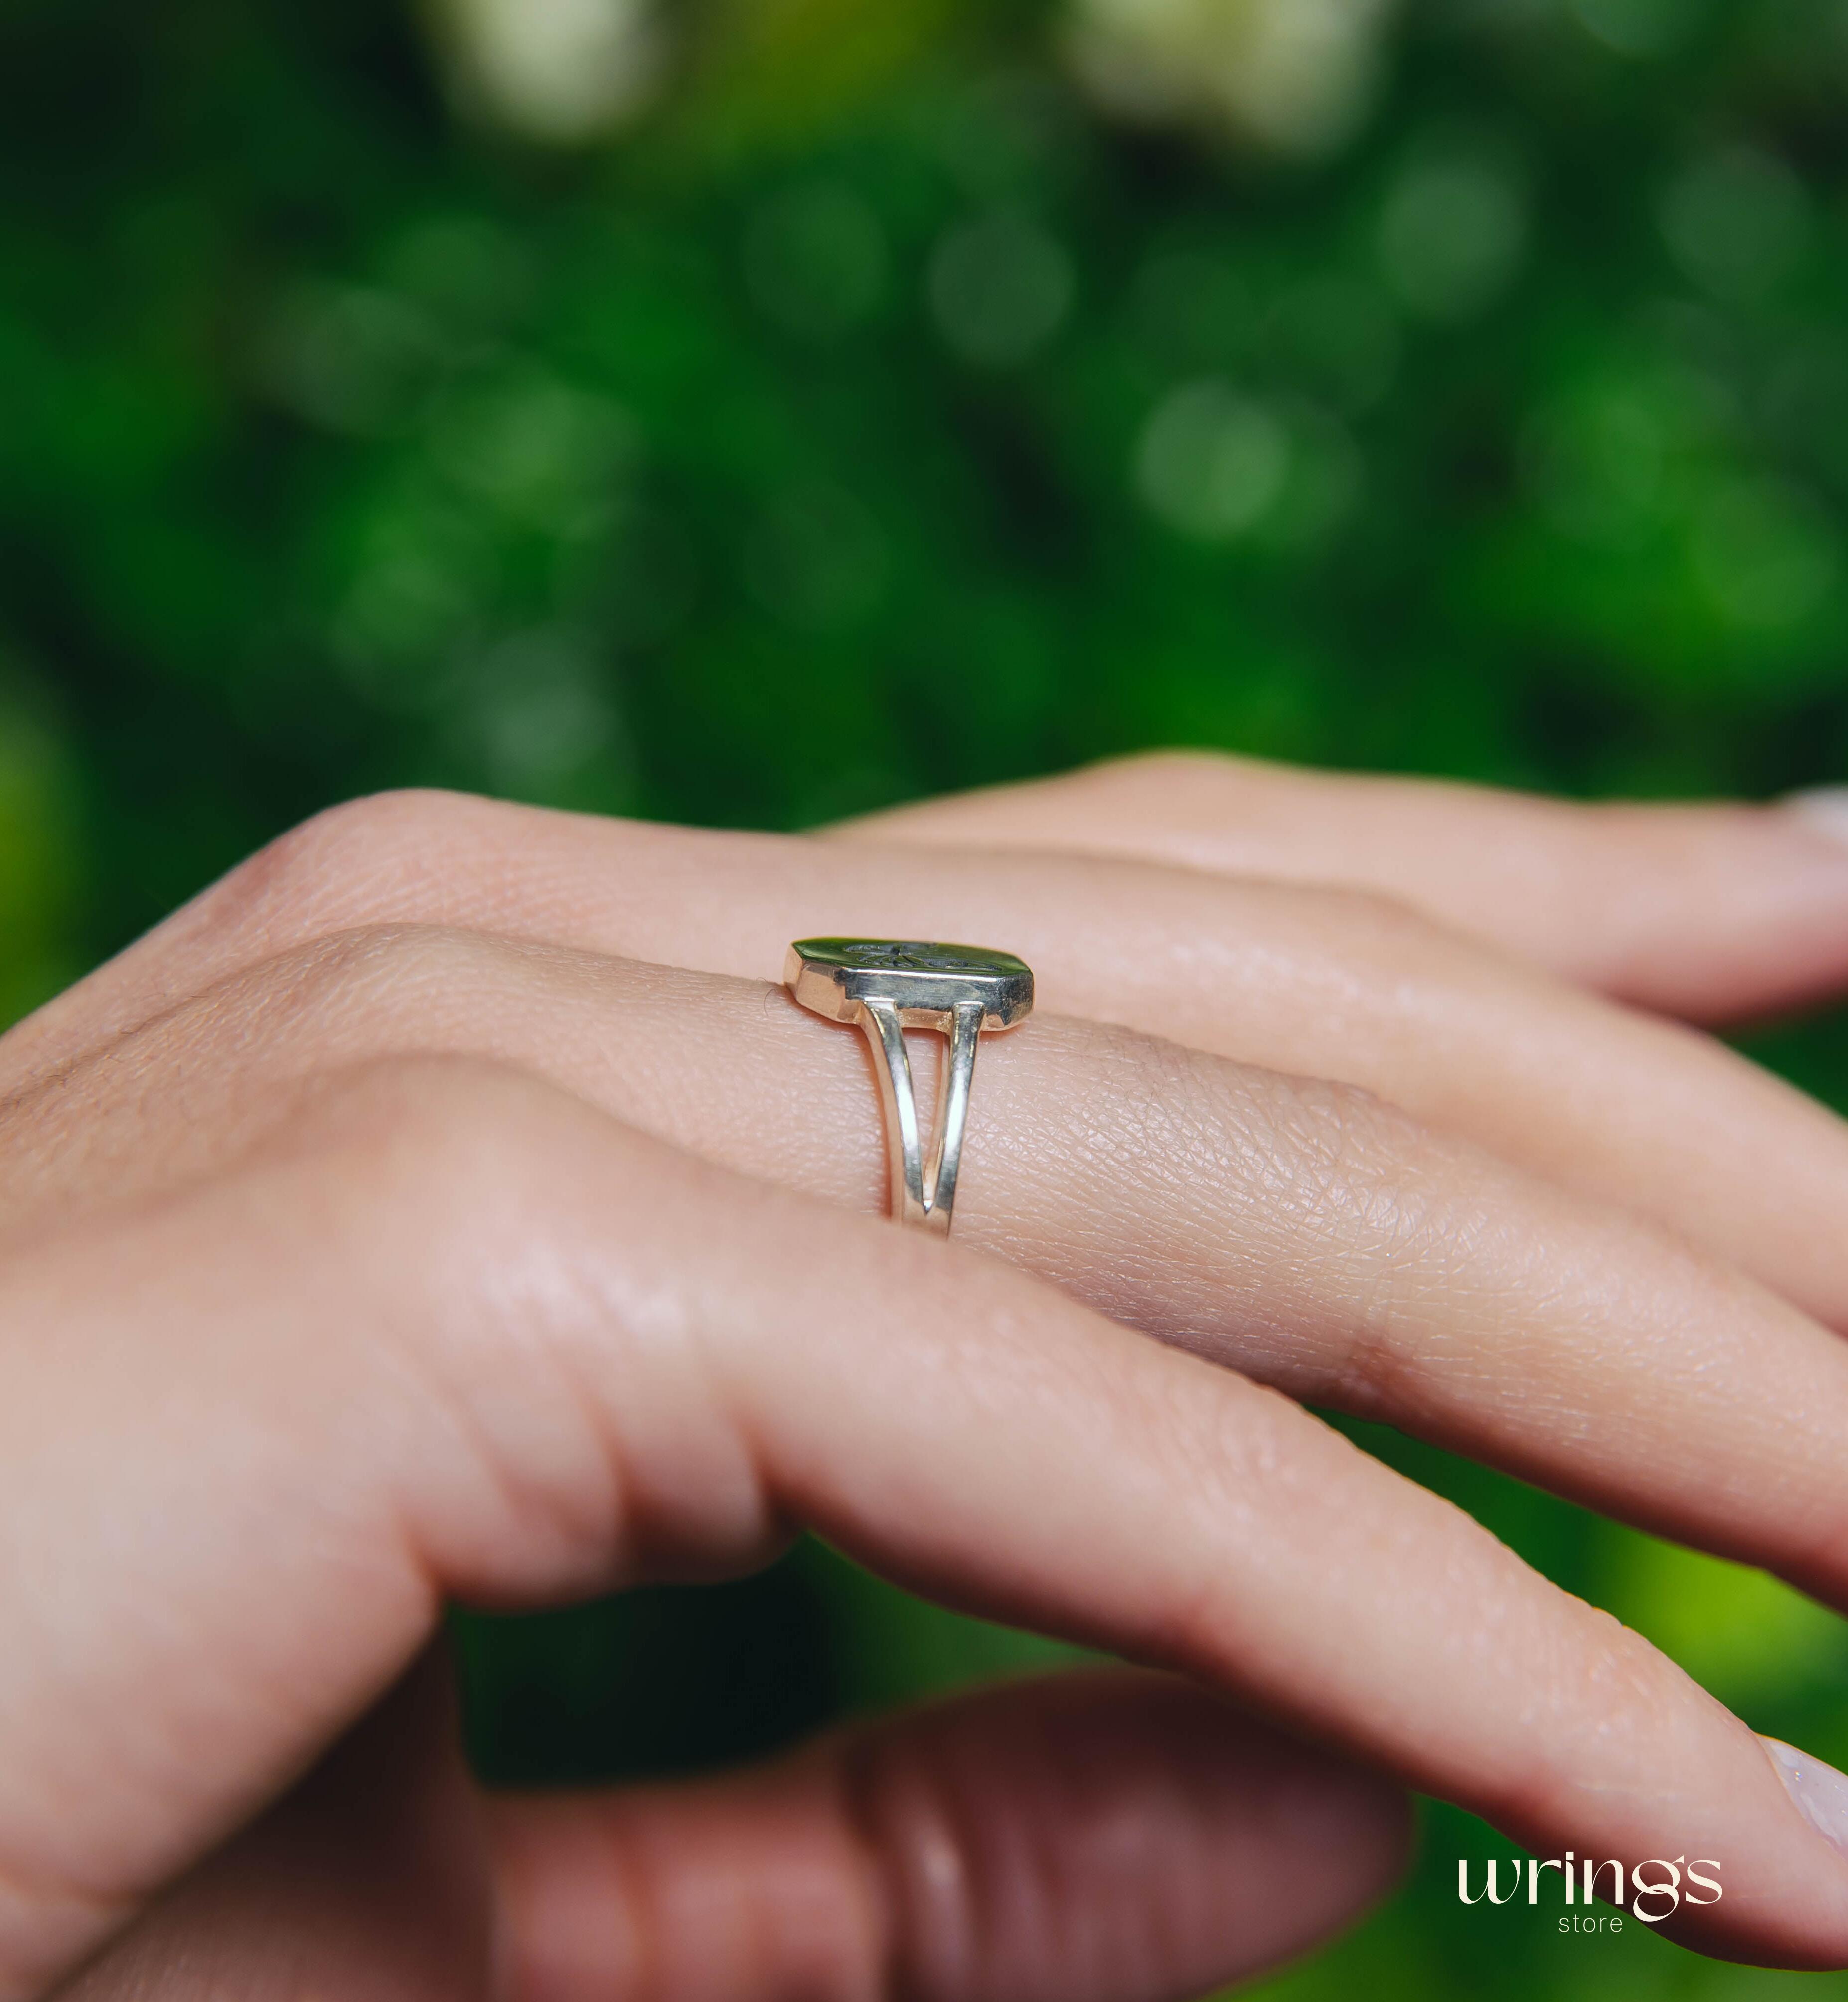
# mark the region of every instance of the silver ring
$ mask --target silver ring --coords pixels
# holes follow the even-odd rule
[[[845,938],[818,938],[794,942],[790,948],[783,976],[797,1003],[826,1020],[860,1027],[873,1053],[885,1122],[892,1216],[903,1222],[947,1235],[950,1226],[979,1034],[1011,1027],[1031,1013],[1034,975],[1013,954],[964,945]],[[942,1072],[929,1162],[923,1154],[911,1069],[903,1032],[907,1028],[932,1028],[947,1034],[950,1047]]]

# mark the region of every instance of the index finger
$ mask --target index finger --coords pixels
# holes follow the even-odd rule
[[[1798,1812],[1760,1742],[1637,1636],[1546,1583],[1452,1505],[1393,1475],[1280,1396],[1138,1337],[989,1259],[705,1167],[518,1074],[453,1062],[376,1066],[300,1104],[242,1174],[16,1257],[0,1277],[0,1601],[16,1610],[0,1686],[0,1996],[33,1993],[162,1881],[223,1836],[389,1684],[427,1638],[445,1592],[498,1603],[553,1600],[647,1577],[710,1574],[761,1562],[796,1520],[932,1597],[1178,1669],[1483,1814],[1542,1853],[1717,1861],[1724,1896],[1668,1922],[1679,1937],[1734,1956],[1811,1967],[1848,1962],[1848,1863]]]

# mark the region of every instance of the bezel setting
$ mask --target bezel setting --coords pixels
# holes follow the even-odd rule
[[[868,1001],[880,1001],[895,1009],[906,1027],[936,1027],[959,1009],[980,1004],[985,1032],[1006,1029],[1023,1020],[1033,1010],[1034,980],[1030,968],[1015,955],[985,947],[931,942],[837,937],[801,940],[790,945],[784,976],[796,999],[811,1011],[833,1021],[857,1024]]]

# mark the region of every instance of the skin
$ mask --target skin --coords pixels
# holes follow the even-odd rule
[[[1848,1267],[1838,1247],[1848,1135],[1832,1118],[1687,1030],[1611,1003],[1575,980],[1708,1020],[1848,983],[1848,852],[1790,814],[1686,808],[1661,820],[1190,761],[1124,766],[793,841],[640,827],[426,795],[361,803],[298,830],[0,1043],[0,1995],[765,1998],[1156,1998],[1199,1992],[1304,1948],[1364,1910],[1401,1867],[1406,1784],[1465,1803],[1543,1854],[1723,1857],[1725,1898],[1675,1921],[1688,1944],[1780,1965],[1848,1965],[1848,1863],[1799,1812],[1758,1739],[1637,1637],[1537,1577],[1459,1512],[1361,1454],[1295,1400],[1365,1411],[1844,1603]],[[731,1575],[769,1561],[804,1525],[914,1590],[1114,1651],[1138,1667],[982,1693],[828,1739],[751,1774],[570,1800],[484,1800],[462,1773],[433,1638],[441,1603],[540,1606],[647,1580]],[[853,930],[1004,944],[1035,965],[1043,1012],[983,1050],[954,1240],[890,1227],[864,1045],[796,1009],[774,981],[790,937]],[[1503,861],[1513,883],[1559,886],[1508,918],[1484,888]]]

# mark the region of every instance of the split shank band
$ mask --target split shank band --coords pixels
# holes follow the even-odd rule
[[[1023,962],[1010,954],[965,945],[846,938],[816,938],[791,944],[784,977],[797,1001],[824,1019],[861,1027],[872,1049],[883,1104],[894,1219],[944,1235],[950,1228],[974,1067],[980,1034],[1007,1029],[1025,1019],[1033,1009],[1034,976]],[[924,1154],[905,1031],[908,1028],[937,1029],[949,1037],[928,1161]]]

